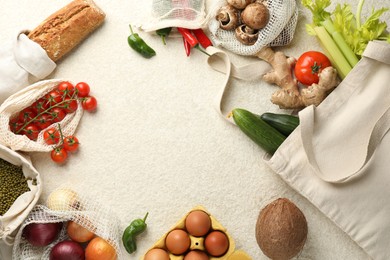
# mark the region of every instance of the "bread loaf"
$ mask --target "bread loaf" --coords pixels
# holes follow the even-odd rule
[[[57,61],[69,52],[98,27],[101,25],[105,18],[104,12],[91,0],[75,0],[51,15],[27,35],[29,38],[40,45],[46,51],[48,55],[53,61]]]

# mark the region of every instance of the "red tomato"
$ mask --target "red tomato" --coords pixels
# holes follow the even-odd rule
[[[38,118],[33,122],[42,130],[48,127],[53,123],[50,115],[45,113],[38,116]]]
[[[53,149],[51,153],[51,158],[54,162],[58,163],[62,163],[65,162],[68,156],[67,151],[62,147],[57,147]]]
[[[53,123],[59,122],[63,120],[65,118],[66,114],[66,112],[62,109],[58,107],[56,107],[50,110],[50,112],[51,118]]]
[[[28,107],[19,112],[19,121],[22,122],[29,122],[34,118],[35,118],[37,114],[36,113],[31,107]]]
[[[45,98],[41,98],[35,102],[31,105],[31,107],[37,114],[42,112],[48,109],[49,108],[49,104],[47,100]]]
[[[84,82],[80,82],[78,83],[77,83],[75,87],[77,91],[77,95],[80,97],[84,97],[88,96],[89,92],[90,92],[90,88],[88,84]]]
[[[43,138],[46,144],[50,145],[53,144],[57,144],[59,142],[60,138],[60,131],[54,128],[50,128],[46,130],[45,130],[43,134]]]
[[[74,93],[75,89],[75,88],[72,83],[65,81],[58,84],[60,85],[57,86],[57,90],[60,92],[63,97],[72,97]]]
[[[46,100],[48,105],[51,106],[57,104],[63,100],[63,98],[61,94],[58,90],[52,90],[52,91],[48,93],[45,97]]]
[[[40,131],[40,130],[37,125],[32,124],[28,124],[23,130],[23,134],[27,136],[30,140],[36,140]]]
[[[78,104],[76,100],[68,97],[66,98],[65,98],[63,106],[60,106],[66,111],[64,112],[71,113],[72,113],[76,111],[78,107]]]
[[[63,143],[64,149],[70,152],[73,152],[77,150],[79,145],[79,143],[78,139],[74,136],[68,136],[64,138]]]
[[[91,96],[87,96],[82,99],[82,106],[84,110],[89,111],[94,111],[97,107],[97,101],[95,97]]]
[[[295,75],[298,81],[303,84],[308,86],[314,83],[318,83],[319,79],[318,74],[325,68],[331,66],[331,64],[329,60],[323,53],[315,51],[310,51],[302,54],[298,59],[294,69]]]
[[[16,117],[14,118],[9,121],[9,125],[10,129],[13,133],[17,133],[23,125],[23,123],[19,121],[19,117]]]

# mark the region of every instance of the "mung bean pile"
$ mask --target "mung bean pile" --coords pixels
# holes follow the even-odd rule
[[[29,191],[29,186],[28,188],[27,180],[23,174],[22,167],[14,165],[0,158],[0,216],[4,215],[9,209],[14,202],[19,196],[25,192]]]

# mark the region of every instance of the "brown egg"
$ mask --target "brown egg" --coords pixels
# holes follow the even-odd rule
[[[150,250],[145,254],[144,260],[168,260],[170,259],[169,255],[165,250],[158,248],[154,248]]]
[[[204,252],[199,250],[193,250],[191,251],[185,255],[184,260],[209,260],[209,259],[208,255]]]
[[[185,223],[185,227],[188,232],[190,235],[198,237],[206,235],[209,231],[211,227],[211,220],[208,214],[205,212],[201,210],[195,210],[191,212],[190,212],[186,218]]]
[[[176,255],[178,255],[182,254],[186,252],[190,246],[191,241],[189,236],[188,233],[183,230],[179,229],[175,229],[168,233],[165,240],[165,244],[168,250],[172,253]]]
[[[229,247],[229,242],[228,238],[226,234],[220,231],[213,231],[209,233],[205,239],[205,247],[207,252],[211,255],[217,257],[221,256],[226,253]]]

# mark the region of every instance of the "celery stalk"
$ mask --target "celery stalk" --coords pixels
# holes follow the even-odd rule
[[[358,63],[358,58],[346,42],[341,33],[336,31],[333,25],[333,23],[330,19],[326,19],[326,20],[322,22],[322,24],[327,31],[332,37],[334,41],[337,45],[344,56],[347,60],[349,64],[353,67]]]
[[[318,38],[331,57],[331,60],[335,61],[333,65],[336,69],[341,79],[344,79],[349,72],[350,72],[352,68],[340,50],[337,45],[327,31],[323,26],[317,26],[313,28]]]

